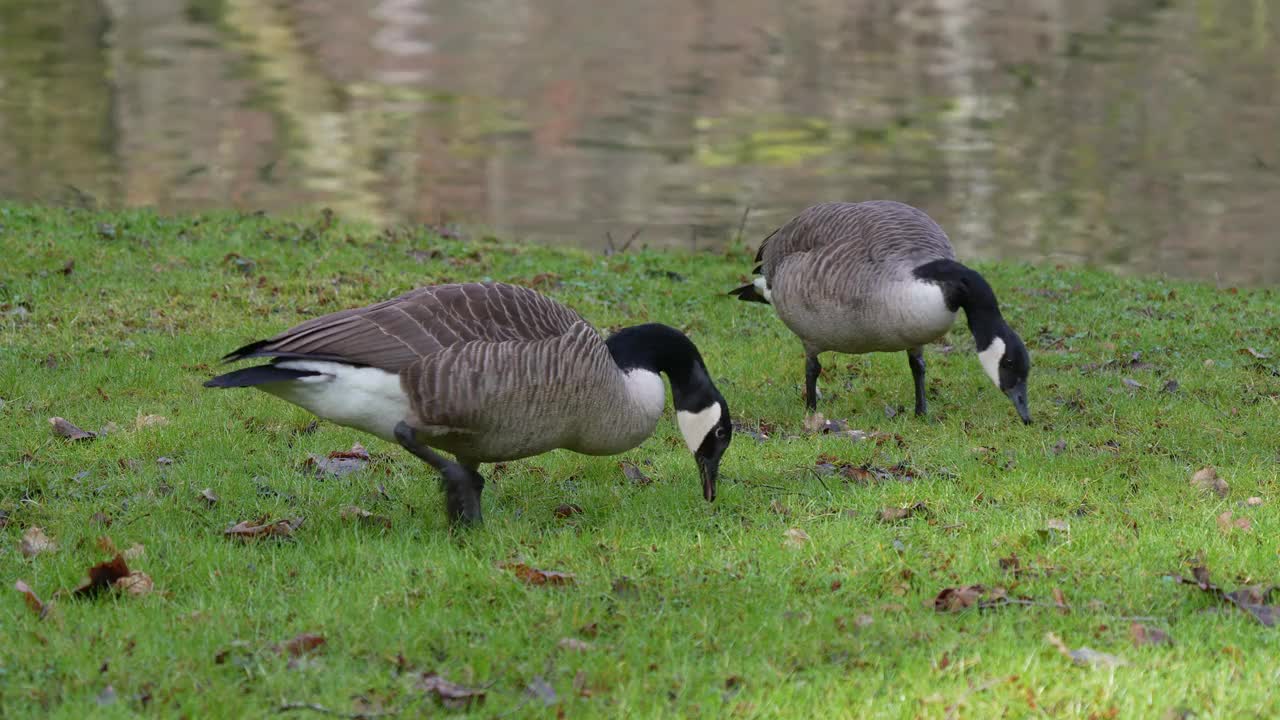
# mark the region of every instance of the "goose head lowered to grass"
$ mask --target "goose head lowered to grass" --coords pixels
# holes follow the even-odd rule
[[[713,383],[697,348],[680,330],[653,323],[626,328],[605,339],[574,310],[530,289],[501,283],[464,283],[423,287],[384,302],[314,318],[269,339],[250,343],[224,356],[225,361],[270,357],[270,362],[237,370],[207,380],[206,388],[254,387],[306,409],[318,417],[397,443],[440,472],[450,521],[479,524],[484,479],[477,470],[480,464],[518,459],[560,448],[591,455],[612,455],[636,447],[652,434],[666,404],[662,373],[670,381],[679,429],[696,460],[705,500],[714,501],[720,460],[733,437],[727,403]],[[439,454],[440,449],[454,455],[453,461]]]

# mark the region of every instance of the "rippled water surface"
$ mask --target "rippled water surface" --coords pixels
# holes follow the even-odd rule
[[[963,255],[1069,261],[1251,284],[1280,280],[1280,8],[1273,0],[654,0],[626,3],[562,0],[0,0],[0,195],[89,206],[151,205],[168,211],[225,207],[287,211],[322,206],[382,223],[457,221],[530,241],[600,247],[636,236],[635,244],[714,246],[743,231],[750,243],[811,202],[892,197],[919,205],[943,222]]]

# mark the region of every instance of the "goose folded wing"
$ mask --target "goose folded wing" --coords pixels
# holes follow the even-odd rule
[[[274,337],[241,347],[223,358],[228,361],[251,357],[327,360],[376,367],[397,373],[426,356],[455,345],[475,341],[502,341],[553,337],[582,319],[575,312],[531,290],[501,283],[443,285],[420,288],[392,299],[366,307],[341,311],[307,321]]]

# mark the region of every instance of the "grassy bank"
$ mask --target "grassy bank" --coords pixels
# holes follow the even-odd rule
[[[1204,717],[1269,717],[1280,713],[1275,629],[1172,577],[1202,563],[1223,588],[1280,581],[1280,461],[1276,433],[1280,346],[1273,293],[1015,264],[980,264],[1033,355],[1030,427],[983,375],[962,324],[928,353],[931,417],[911,416],[911,378],[904,355],[825,356],[822,412],[870,435],[804,432],[801,348],[768,309],[723,297],[749,271],[752,246],[700,255],[640,251],[605,257],[412,231],[382,233],[313,216],[298,222],[229,214],[167,220],[145,212],[92,213],[0,206],[0,447],[0,576],[0,699],[5,717],[125,716],[138,711],[197,717],[263,717],[294,701],[345,713],[432,712],[431,672],[486,695],[475,716],[536,715],[639,717],[1157,717],[1186,710]],[[313,418],[261,392],[203,390],[222,353],[317,314],[376,301],[425,283],[486,278],[532,285],[573,306],[601,328],[654,320],[683,327],[700,347],[739,424],[714,506],[702,501],[693,463],[669,416],[644,446],[614,459],[557,453],[487,469],[486,526],[461,538],[448,534],[435,476],[401,449]],[[119,548],[144,547],[128,564],[155,583],[150,593],[57,598],[40,619],[12,584],[21,578],[43,599],[83,582],[88,567],[109,558],[100,537]],[[306,519],[289,537],[238,541],[223,530],[260,517]],[[307,458],[349,448],[362,442],[372,459],[355,473],[321,476]],[[934,603],[942,590],[981,583],[991,607],[939,612]],[[573,574],[571,584],[532,584],[508,563]],[[1225,496],[1192,486],[1191,474],[1210,465],[1226,483]],[[50,431],[55,415],[101,436],[73,442]],[[1089,656],[1076,665],[1046,635],[1123,660]],[[1173,643],[1134,645],[1132,624],[1168,633]],[[58,546],[45,552],[28,535],[34,525]],[[881,511],[919,504],[916,513],[886,521]],[[975,599],[965,592],[943,596],[944,610]],[[650,483],[626,476],[621,461],[634,462]]]

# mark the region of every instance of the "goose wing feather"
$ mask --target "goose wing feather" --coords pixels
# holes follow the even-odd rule
[[[954,259],[954,250],[944,231],[922,210],[890,200],[857,203],[830,202],[811,206],[774,232],[761,245],[757,257],[764,275],[772,284],[779,269],[797,259],[805,259],[806,270],[813,272],[819,269],[839,275],[878,265],[897,266],[906,270],[934,259]],[[839,267],[826,267],[826,263],[837,261]]]
[[[583,320],[576,312],[530,289],[502,283],[469,283],[426,286],[374,305],[337,312],[304,322],[271,338],[242,347],[223,358],[228,361],[251,357],[324,359],[399,372],[424,357],[456,345],[474,342],[534,341],[558,337]]]
[[[557,447],[574,448],[588,431],[608,437],[608,429],[583,427],[619,409],[601,406],[622,398],[619,372],[600,334],[585,321],[579,321],[559,334],[535,339],[496,340],[482,339],[450,345],[420,359],[402,372],[403,386],[410,392],[415,429],[440,438],[442,447],[464,455],[494,459],[522,456]]]

